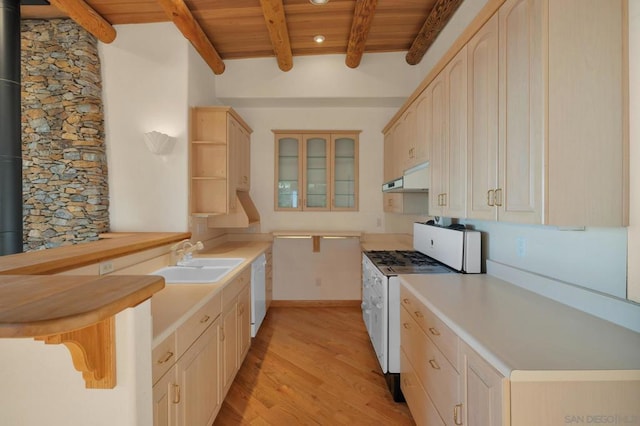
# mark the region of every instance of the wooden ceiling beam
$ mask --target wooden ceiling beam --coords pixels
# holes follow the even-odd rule
[[[261,5],[265,21],[273,48],[274,52],[276,56],[279,68],[283,71],[289,71],[293,66],[293,60],[290,42],[282,0],[260,0]]]
[[[366,46],[366,43],[377,5],[377,0],[358,0],[355,7],[353,19],[347,48],[346,65],[352,68],[357,68],[359,65]]]
[[[406,56],[406,62],[411,65],[415,65],[419,63],[428,49],[433,43],[438,35],[462,2],[462,0],[437,0],[437,1],[427,18],[422,28],[415,38]]]
[[[90,6],[84,0],[49,0],[50,4],[56,7],[66,14],[77,23],[103,43],[110,43],[116,38],[116,31],[112,25],[108,22]]]
[[[191,43],[215,74],[222,74],[225,69],[225,65],[218,53],[200,25],[195,19],[183,0],[157,0],[167,15],[174,23],[184,36]]]

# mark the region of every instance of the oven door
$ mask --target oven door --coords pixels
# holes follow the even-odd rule
[[[363,273],[362,306],[363,318],[371,341],[384,374],[388,371],[388,316],[387,277],[378,270],[368,258],[364,254],[363,259]]]
[[[373,266],[367,257],[363,254],[362,267],[363,267],[362,274],[362,301],[361,305],[363,318],[365,326],[371,338],[372,318],[372,301],[371,303],[374,279],[372,270]]]
[[[371,330],[370,334],[371,340],[383,373],[386,374],[388,371],[388,317],[386,289],[387,285],[387,278],[383,276],[382,278],[378,277],[375,281],[371,303],[372,308],[371,319]]]

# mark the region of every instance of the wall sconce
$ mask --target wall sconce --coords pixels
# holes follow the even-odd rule
[[[172,150],[175,143],[175,139],[166,134],[160,132],[154,131],[144,133],[144,137],[145,143],[150,152],[157,155],[164,155],[169,154]]]

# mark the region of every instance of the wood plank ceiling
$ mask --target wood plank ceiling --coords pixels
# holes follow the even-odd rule
[[[357,68],[364,53],[407,51],[406,62],[413,65],[419,63],[426,52],[463,0],[331,0],[325,5],[316,5],[306,0],[50,0],[50,6],[21,6],[22,19],[44,19],[67,17],[72,18],[104,43],[111,43],[117,36],[117,31],[112,25],[148,23],[171,21],[193,45],[216,74],[224,72],[224,59],[275,57],[281,70],[287,71],[292,68],[296,55],[346,54],[346,66]],[[314,42],[315,35],[324,35],[324,43]]]

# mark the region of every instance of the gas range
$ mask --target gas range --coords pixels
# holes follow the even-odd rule
[[[401,251],[363,251],[362,264],[363,268],[362,307],[363,319],[381,368],[395,401],[402,401],[403,397],[400,387],[400,336],[401,332],[400,315],[400,275],[407,274],[480,273],[480,232],[466,229],[461,225],[442,227],[427,223],[414,223],[413,250]]]
[[[387,276],[403,274],[414,274],[451,273],[455,271],[428,256],[418,251],[408,250],[400,250],[388,251],[385,250],[381,251],[367,251],[364,253],[381,272]]]

